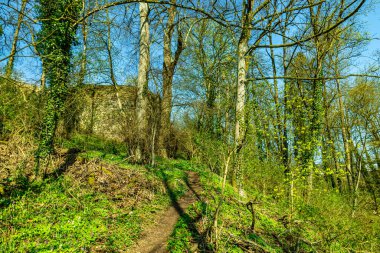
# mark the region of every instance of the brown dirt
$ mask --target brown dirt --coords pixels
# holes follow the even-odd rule
[[[182,198],[177,201],[173,200],[172,206],[168,209],[162,213],[157,216],[156,222],[144,230],[139,240],[135,244],[128,252],[135,253],[159,253],[168,252],[166,248],[168,239],[172,232],[176,223],[180,216],[184,214],[186,209],[197,200],[202,189],[200,185],[199,178],[198,174],[194,172],[188,172],[188,186],[189,190],[187,192]]]

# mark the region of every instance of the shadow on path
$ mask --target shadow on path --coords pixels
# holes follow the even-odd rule
[[[172,204],[176,211],[185,223],[191,233],[192,237],[198,245],[198,249],[201,252],[207,252],[207,246],[206,241],[205,234],[199,232],[195,224],[201,219],[202,215],[200,213],[197,217],[193,218],[186,212],[187,207],[197,201],[200,201],[204,204],[198,192],[200,192],[202,189],[200,185],[198,173],[194,172],[187,172],[187,176],[185,179],[186,184],[189,190],[179,201],[174,192],[169,185],[168,180],[166,175],[162,169],[159,170],[163,179],[163,183],[171,200]],[[151,251],[150,253],[157,252],[155,251]]]
[[[144,230],[139,239],[128,252],[139,253],[161,253],[168,252],[167,248],[167,242],[174,230],[179,219],[185,224],[192,238],[191,248],[184,249],[185,252],[211,252],[207,247],[205,234],[201,233],[198,229],[196,224],[203,215],[199,213],[196,217],[192,217],[187,211],[187,208],[192,204],[199,201],[205,206],[199,194],[202,190],[199,180],[198,174],[194,172],[187,172],[187,176],[184,180],[188,188],[187,192],[182,197],[178,198],[178,193],[171,186],[168,173],[166,175],[165,170],[158,168],[154,168],[156,173],[162,178],[162,182],[171,201],[171,206],[166,210],[157,216],[155,225],[149,227]]]

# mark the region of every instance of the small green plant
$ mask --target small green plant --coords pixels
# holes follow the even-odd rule
[[[187,215],[181,217],[180,218],[176,224],[176,225],[169,241],[167,249],[171,252],[190,252],[191,246],[191,241],[192,235],[189,229],[188,225],[190,221],[191,218]]]

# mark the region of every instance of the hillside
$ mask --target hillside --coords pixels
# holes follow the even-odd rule
[[[380,15],[380,1],[352,0],[343,1],[293,0],[230,0],[226,1],[174,0],[9,0],[0,2],[0,252],[129,252],[134,253],[181,252],[268,252],[303,253],[310,252],[365,253],[380,253],[380,51],[376,24]]]
[[[274,190],[264,194],[253,187],[247,188],[246,197],[241,197],[228,183],[222,196],[222,178],[207,170],[201,164],[183,160],[159,160],[155,166],[141,166],[128,163],[124,158],[123,150],[99,139],[79,136],[73,141],[65,141],[59,152],[57,164],[51,167],[44,181],[33,182],[21,176],[3,178],[1,183],[3,191],[1,197],[1,252],[144,252],[157,241],[159,246],[154,252],[207,252],[216,250],[220,252],[340,252],[358,251],[377,252],[380,248],[379,233],[380,217],[370,212],[359,211],[353,218],[342,198],[335,194],[322,197],[315,203],[298,202],[294,216],[290,218],[287,204],[280,199],[281,193]],[[213,222],[215,211],[220,206],[219,217],[217,225]],[[252,214],[249,203],[253,203],[254,217],[254,229],[252,225]],[[93,142],[90,149],[84,150],[82,144]],[[218,229],[218,238],[212,237],[211,230]],[[194,180],[199,180],[199,185],[194,187]],[[186,201],[181,201],[189,194]],[[194,173],[189,179],[189,173]],[[154,240],[148,238],[153,235]]]

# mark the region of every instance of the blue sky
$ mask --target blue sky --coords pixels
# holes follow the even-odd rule
[[[370,57],[374,55],[372,54],[377,51],[380,51],[380,1],[376,1],[378,2],[373,4],[369,6],[367,12],[360,17],[360,19],[363,23],[363,27],[364,31],[366,31],[373,37],[378,39],[373,40],[369,43],[367,52],[365,52],[365,55]]]

